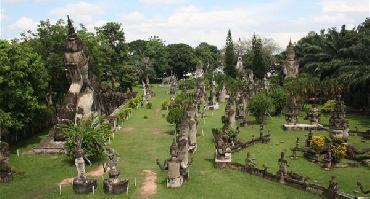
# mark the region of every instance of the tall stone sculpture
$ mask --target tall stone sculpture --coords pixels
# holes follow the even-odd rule
[[[103,186],[104,192],[110,194],[119,194],[127,191],[128,185],[128,180],[126,179],[119,179],[120,172],[117,169],[117,165],[119,160],[119,156],[112,148],[108,147],[106,149],[106,153],[108,157],[108,161],[103,164],[104,173],[108,171],[109,177],[105,179],[104,178]]]
[[[8,144],[4,142],[0,142],[0,182],[5,183],[10,182],[13,178],[13,173],[9,164],[8,161],[10,153]]]
[[[344,102],[341,100],[341,96],[339,93],[336,98],[336,103],[333,111],[329,120],[329,127],[330,137],[333,139],[341,139],[345,141],[348,139],[349,135],[349,129],[348,122],[346,119],[346,115]]]
[[[211,84],[210,93],[209,97],[208,106],[210,110],[217,110],[219,107],[219,105],[216,100],[216,82],[213,80]]]
[[[287,47],[287,58],[284,65],[283,66],[283,71],[285,78],[294,78],[298,77],[299,69],[299,65],[298,61],[295,56],[294,46],[293,45],[290,39],[289,45]]]
[[[97,181],[94,179],[89,179],[86,177],[85,166],[85,159],[87,160],[90,165],[91,165],[91,163],[89,159],[85,156],[85,153],[82,147],[82,142],[79,136],[76,136],[75,145],[76,145],[75,154],[75,163],[77,171],[77,177],[73,179],[73,189],[75,193],[80,194],[85,194],[89,193],[94,191],[93,190],[97,188]]]
[[[197,132],[197,127],[196,114],[196,110],[192,104],[191,106],[190,104],[189,109],[187,113],[188,114],[189,128],[189,150],[192,154],[193,153],[196,151],[197,147],[197,138],[196,140]]]
[[[64,66],[65,64],[67,78],[70,84],[70,86],[67,94],[65,95],[62,106],[58,108],[57,115],[57,125],[53,127],[50,133],[56,141],[64,141],[64,137],[62,132],[60,128],[60,124],[65,124],[69,122],[74,122],[76,123],[81,120],[88,117],[92,114],[92,108],[94,100],[94,91],[92,87],[90,82],[88,73],[89,67],[88,68],[89,59],[87,52],[79,37],[77,35],[71,21],[68,16],[68,36],[65,42],[64,55]]]

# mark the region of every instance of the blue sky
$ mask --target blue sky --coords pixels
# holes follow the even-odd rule
[[[338,27],[345,23],[348,27],[353,27],[363,22],[365,18],[369,16],[369,0],[233,0],[110,0],[100,1],[76,0],[0,0],[1,38],[6,39],[17,37],[28,29],[35,30],[39,21],[49,19],[53,22],[61,18],[65,18],[68,13],[76,23],[83,23],[89,30],[93,31],[95,26],[99,26],[109,21],[114,21],[122,23],[128,41],[139,39],[146,39],[156,34],[168,43],[187,43],[195,47],[200,41],[205,41],[220,47],[224,45],[227,31],[230,27],[235,40],[239,37],[243,39],[249,38],[254,33],[265,37],[274,39],[281,47],[285,47],[290,38],[297,40],[311,30],[318,31],[323,28]]]

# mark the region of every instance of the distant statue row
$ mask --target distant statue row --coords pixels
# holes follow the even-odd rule
[[[157,158],[157,163],[161,170],[168,170],[167,183],[167,188],[176,188],[181,186],[185,181],[189,179],[189,168],[191,156],[197,149],[197,121],[196,112],[198,112],[191,101],[185,117],[180,125],[180,129],[170,148],[170,158],[166,160],[161,164]]]

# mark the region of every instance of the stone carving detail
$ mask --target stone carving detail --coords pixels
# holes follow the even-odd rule
[[[285,115],[286,123],[286,124],[290,125],[294,125],[297,124],[298,120],[298,106],[296,98],[292,96],[291,98],[290,96],[287,105],[287,111]]]
[[[319,125],[320,123],[320,111],[317,106],[318,105],[313,105],[307,114],[307,118],[309,119],[311,125]]]
[[[283,72],[285,76],[285,78],[294,78],[298,77],[299,69],[299,65],[298,61],[295,56],[294,46],[293,45],[291,41],[290,41],[286,51],[287,51],[287,58],[284,65],[283,66]]]

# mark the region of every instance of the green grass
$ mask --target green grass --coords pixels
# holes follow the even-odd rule
[[[121,156],[119,167],[121,176],[130,179],[130,189],[128,195],[110,196],[104,194],[102,188],[102,178],[98,178],[98,188],[95,195],[79,196],[74,194],[71,186],[64,186],[60,197],[58,183],[65,178],[76,176],[75,167],[62,156],[41,155],[37,156],[26,155],[16,156],[16,149],[12,151],[10,162],[14,169],[19,173],[10,184],[0,184],[0,198],[140,198],[140,187],[143,181],[143,170],[151,170],[157,173],[157,194],[151,198],[320,198],[316,195],[237,171],[215,169],[213,165],[214,149],[212,138],[211,128],[221,127],[221,116],[224,110],[223,106],[213,113],[209,111],[204,125],[203,120],[199,120],[198,133],[204,130],[204,136],[198,136],[198,149],[193,158],[193,162],[190,168],[190,181],[186,182],[180,189],[167,189],[165,181],[167,173],[160,171],[155,162],[157,158],[163,160],[169,157],[169,148],[173,137],[169,134],[175,128],[168,124],[162,116],[167,111],[161,111],[161,102],[169,99],[168,88],[156,86],[154,90],[157,95],[150,101],[154,104],[152,109],[141,108],[134,111],[132,118],[123,125],[124,129],[116,133],[113,146]],[[271,129],[272,137],[270,144],[259,144],[232,155],[233,161],[243,163],[248,150],[255,159],[258,167],[265,163],[271,172],[277,171],[277,161],[281,151],[286,151],[286,156],[290,156],[289,148],[293,147],[297,136],[301,138],[301,145],[304,141],[306,132],[300,131],[284,132],[281,127],[284,122],[284,117],[275,117],[267,121],[265,129]],[[330,171],[325,171],[318,166],[303,159],[300,153],[297,160],[288,160],[291,171],[307,176],[321,184],[327,186],[330,176],[336,175],[340,190],[350,193],[357,189],[356,182],[361,180],[365,187],[370,187],[370,168],[354,168],[337,169]],[[349,115],[350,127],[358,126],[361,131],[370,127],[370,122],[368,117]],[[250,139],[252,134],[258,136],[259,126],[254,123],[254,118],[249,116],[249,123],[253,124],[241,129],[241,138],[245,140]],[[21,144],[18,148],[22,151],[28,150],[41,139],[42,135]],[[369,142],[363,144],[359,137],[351,137],[350,142],[360,148],[369,147]],[[99,165],[95,163],[94,167],[87,167],[88,172],[94,169]],[[327,117],[323,117],[323,124],[327,125]],[[137,181],[137,187],[133,186],[135,177]],[[327,135],[325,132],[313,132],[319,134]],[[149,119],[144,119],[145,115]]]

